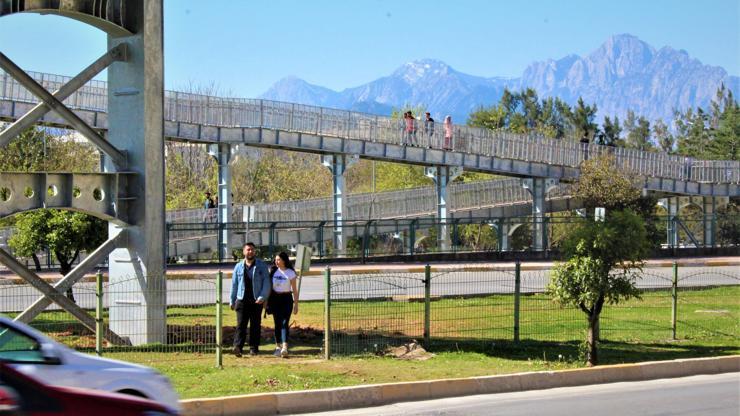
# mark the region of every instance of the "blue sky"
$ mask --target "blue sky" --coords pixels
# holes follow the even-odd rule
[[[585,55],[594,50],[613,34],[630,33],[657,48],[667,45],[687,52],[705,64],[722,66],[732,75],[740,75],[740,0],[705,0],[700,3],[674,0],[611,1],[579,0],[557,1],[511,1],[475,0],[408,2],[381,0],[307,1],[165,0],[165,79],[167,89],[215,85],[220,92],[245,97],[257,96],[282,77],[294,75],[313,83],[337,90],[358,85],[388,74],[404,63],[418,58],[435,58],[446,62],[459,71],[481,76],[519,76],[530,62],[573,54]],[[105,51],[105,34],[76,21],[48,15],[22,14],[0,18],[0,50],[25,69],[68,75],[73,75]]]

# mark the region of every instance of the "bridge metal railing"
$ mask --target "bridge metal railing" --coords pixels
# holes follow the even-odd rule
[[[351,194],[347,196],[347,204],[344,218],[365,218],[370,219],[412,217],[436,212],[436,195],[433,187],[420,187],[409,189],[371,193]],[[453,212],[473,210],[497,206],[531,202],[531,196],[527,190],[522,187],[519,179],[493,179],[495,180],[453,184],[448,188],[449,202],[448,209]],[[254,221],[260,222],[279,221],[319,221],[331,219],[333,211],[333,199],[328,197],[313,199],[254,204]],[[175,223],[200,222],[206,216],[205,209],[190,209],[167,212],[167,222]],[[567,184],[559,184],[548,193],[549,198],[569,198],[571,186]],[[235,206],[232,219],[239,222],[243,218],[241,206]],[[215,216],[211,215],[209,219],[213,220]]]
[[[380,116],[321,107],[267,100],[218,97],[172,91],[165,91],[165,120],[223,127],[258,127],[361,140],[397,144],[415,144],[439,149],[445,147],[443,123],[437,123],[433,132],[425,132],[421,121],[414,135],[406,133],[402,121]],[[719,183],[740,183],[740,161],[713,161],[697,160],[669,154],[603,146],[594,144],[584,145],[574,141],[545,138],[535,134],[519,134],[458,125],[454,125],[452,149],[459,152],[562,166],[577,167],[584,159],[603,153],[612,153],[620,165],[637,175],[672,179]],[[105,112],[107,108],[107,90],[103,81],[92,81],[64,101],[71,107]],[[5,73],[0,74],[0,93],[4,99],[28,102],[37,101],[29,92]],[[69,77],[32,72],[28,73],[50,90],[58,89]]]

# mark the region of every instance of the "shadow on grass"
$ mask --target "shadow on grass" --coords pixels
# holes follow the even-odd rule
[[[725,345],[705,345],[697,341],[689,340],[658,342],[630,342],[603,340],[599,343],[599,358],[600,364],[636,363],[641,362],[728,355],[738,354],[740,350],[740,345],[729,342]],[[518,342],[503,340],[487,342],[458,340],[435,340],[429,350],[433,352],[472,352],[510,360],[529,360],[536,359],[546,361],[568,361],[573,362],[584,361],[581,351],[582,341],[564,341],[560,342],[550,341],[525,340]]]
[[[634,363],[639,362],[740,354],[740,341],[731,337],[719,337],[711,332],[707,336],[696,339],[629,341],[603,339],[599,346],[600,364]],[[529,339],[516,342],[506,339],[433,338],[428,350],[435,353],[448,352],[477,353],[508,360],[530,360],[582,362],[581,340],[555,341],[533,340]],[[207,354],[215,351],[216,328],[212,325],[167,325],[166,344],[152,344],[129,347],[106,348],[106,350],[127,351],[197,352]],[[349,333],[336,331],[331,334],[332,356],[381,355],[389,348],[411,342],[414,338],[401,333]],[[57,340],[83,350],[94,348],[94,334],[78,322],[34,322],[34,326],[40,327]],[[291,327],[290,344],[301,348],[301,355],[321,357],[323,344],[323,331],[312,327]],[[223,346],[228,349],[233,343],[235,327],[226,325],[223,329]],[[274,329],[268,326],[262,326],[261,343],[266,346],[274,342]]]

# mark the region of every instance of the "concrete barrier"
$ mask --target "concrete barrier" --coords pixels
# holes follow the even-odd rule
[[[425,400],[479,394],[500,393],[629,381],[638,381],[706,374],[716,374],[740,371],[740,355],[731,356],[599,366],[600,367],[555,371],[547,371],[454,379],[449,379],[344,387],[327,389],[255,394],[208,399],[194,399],[182,401],[183,415],[192,416],[268,415],[313,412],[384,405],[399,402]]]

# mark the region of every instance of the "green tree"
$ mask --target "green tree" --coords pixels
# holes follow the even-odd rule
[[[614,210],[621,210],[634,207],[641,197],[641,192],[637,184],[635,176],[617,169],[614,155],[604,154],[581,163],[580,177],[574,189],[574,195],[581,200],[588,211],[598,207],[604,207],[608,212]]]
[[[620,137],[622,130],[619,120],[615,115],[613,123],[608,116],[604,116],[604,121],[602,127],[603,132],[602,139],[600,144],[607,145],[613,145],[615,146],[620,144]]]
[[[586,357],[588,365],[598,365],[599,320],[605,304],[614,304],[635,297],[639,298],[640,293],[635,284],[648,252],[646,232],[642,219],[630,210],[612,212],[605,221],[585,220],[575,227],[563,243],[563,252],[568,260],[555,266],[552,278],[546,290],[558,304],[578,307],[586,315],[588,324]]]
[[[594,120],[597,111],[597,107],[595,104],[591,106],[586,105],[582,97],[579,98],[575,107],[570,115],[570,120],[575,130],[576,139],[585,137],[592,141],[597,133],[598,127]]]
[[[56,257],[60,264],[60,274],[65,275],[71,271],[73,263],[77,261],[81,251],[90,251],[95,249],[107,239],[107,222],[83,213],[59,210],[45,209],[26,213],[19,215],[16,224],[17,230],[11,237],[8,242],[18,256],[33,257],[38,270],[40,267],[36,253],[46,248]]]
[[[700,108],[695,111],[690,109],[683,113],[677,113],[675,122],[678,132],[677,137],[678,153],[684,155],[699,158],[706,158],[709,146],[712,140],[709,123],[709,116]]]
[[[722,102],[719,112],[716,116],[716,128],[713,140],[707,145],[707,156],[713,159],[734,160],[740,160],[740,107],[733,97],[731,91],[727,90],[726,92],[718,91],[718,101]]]
[[[502,130],[517,133],[526,134],[532,132],[536,132],[550,138],[563,138],[570,127],[570,121],[572,114],[570,107],[564,102],[557,98],[548,98],[540,101],[535,90],[529,88],[516,93],[505,89],[501,98],[497,104],[487,108],[482,107],[470,114],[467,122],[468,126],[480,127],[495,130]]]
[[[658,145],[661,151],[668,153],[672,153],[674,149],[675,139],[671,133],[668,127],[662,119],[658,119],[654,124],[653,129],[654,135]]]
[[[40,271],[40,263],[37,253],[47,248],[56,257],[60,264],[60,274],[65,275],[72,269],[72,265],[78,258],[80,251],[93,249],[105,241],[107,233],[107,223],[84,213],[43,209],[19,214],[14,217],[17,230],[9,240],[9,245],[18,255],[33,258],[36,269]],[[94,147],[77,141],[71,136],[53,136],[48,129],[35,127],[27,130],[10,142],[0,155],[0,171],[34,172],[45,171],[73,171],[96,172],[100,154]]]
[[[717,226],[718,230],[717,237],[717,243],[724,245],[740,245],[740,207],[736,201],[730,201],[728,205],[718,210],[717,215]]]
[[[645,151],[654,149],[650,139],[650,122],[645,117],[641,116],[637,120],[637,124],[628,132],[626,140],[626,147]]]
[[[597,220],[593,217],[580,221],[568,230],[560,247],[567,261],[556,265],[553,272],[553,277],[547,288],[548,292],[558,304],[578,307],[586,315],[588,324],[587,345],[587,361],[590,366],[598,363],[597,346],[599,339],[599,318],[605,304],[615,304],[639,295],[635,283],[649,250],[648,234],[641,217],[626,207],[639,201],[640,192],[634,186],[629,177],[629,173],[618,170],[609,155],[584,162],[575,195],[585,201],[587,207],[596,206],[608,207],[605,220]]]

